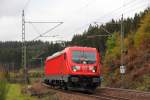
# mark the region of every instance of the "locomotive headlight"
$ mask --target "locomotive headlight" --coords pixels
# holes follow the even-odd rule
[[[93,73],[97,71],[96,70],[92,70]]]
[[[75,72],[78,70],[74,69],[72,70]]]
[[[77,71],[80,70],[80,66],[73,66],[72,69],[75,73]]]
[[[93,73],[96,72],[96,66],[89,66],[89,70],[93,72]]]

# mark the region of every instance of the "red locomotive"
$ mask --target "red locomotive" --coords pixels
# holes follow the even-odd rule
[[[45,77],[44,82],[51,85],[62,87],[65,89],[69,89],[86,90],[95,90],[97,86],[98,86],[101,84],[100,75],[101,77],[101,72],[100,67],[101,69],[100,59],[101,61],[100,56],[96,48],[86,47],[80,47],[74,46],[76,47],[68,47],[66,48],[62,51],[56,53],[51,56],[47,57],[46,61],[45,62]]]

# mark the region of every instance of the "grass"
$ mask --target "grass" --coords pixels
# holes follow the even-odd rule
[[[36,99],[27,95],[22,94],[21,91],[22,86],[19,84],[9,84],[9,88],[7,96],[6,95],[6,100],[36,100]]]
[[[9,84],[9,88],[8,92],[6,96],[6,100],[58,100],[58,97],[54,94],[50,94],[43,96],[45,97],[40,98],[36,97],[32,97],[28,95],[24,94],[21,93],[21,90],[23,85],[19,84]]]
[[[9,89],[8,84],[6,80],[1,80],[0,78],[0,100],[5,100],[8,90]]]

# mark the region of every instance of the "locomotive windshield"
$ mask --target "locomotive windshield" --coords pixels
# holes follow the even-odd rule
[[[96,52],[88,51],[73,51],[72,54],[72,61],[79,64],[92,64],[96,63]]]

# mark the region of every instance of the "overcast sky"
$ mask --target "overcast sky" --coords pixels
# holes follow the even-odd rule
[[[149,3],[150,0],[0,0],[0,41],[20,41],[21,39],[21,32],[22,18],[21,20],[22,9],[25,9],[25,15],[26,21],[53,21],[64,22],[63,24],[58,27],[54,30],[46,34],[45,36],[48,36],[59,35],[59,36],[51,38],[52,37],[42,37],[37,39],[49,41],[60,40],[71,40],[72,36],[75,34],[82,34],[82,32],[88,28],[89,24],[94,24],[95,21],[102,23],[102,22],[106,22],[112,19],[112,18],[117,19],[121,17],[122,11],[125,17],[133,17],[134,14],[139,12],[142,11],[148,7]],[[26,23],[26,39],[28,40],[32,40],[40,34],[55,26],[56,24],[30,24]]]

